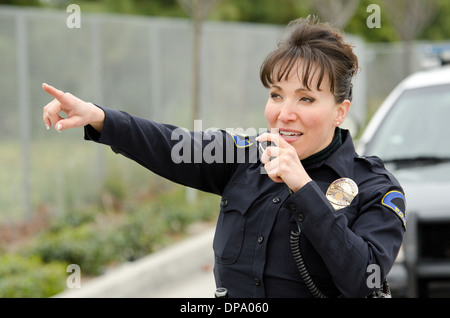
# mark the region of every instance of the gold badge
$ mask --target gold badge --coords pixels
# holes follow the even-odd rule
[[[334,208],[336,210],[344,208],[350,205],[353,199],[358,193],[358,187],[356,183],[352,180],[348,178],[342,178],[333,182],[329,187],[326,193],[326,197]]]

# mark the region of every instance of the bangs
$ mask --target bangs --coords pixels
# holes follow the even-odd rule
[[[314,85],[313,80],[317,73],[318,77],[316,89],[320,91],[321,85],[325,76],[328,76],[330,83],[330,90],[333,95],[334,93],[334,81],[331,63],[328,60],[323,54],[313,52],[308,46],[304,47],[293,46],[290,50],[278,50],[269,55],[261,66],[260,77],[263,84],[266,88],[270,88],[275,83],[285,80],[287,80],[293,71],[297,73],[298,78],[307,89],[311,91],[311,85]]]

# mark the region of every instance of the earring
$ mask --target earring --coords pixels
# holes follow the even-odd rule
[[[337,125],[338,126],[341,124],[338,120]]]

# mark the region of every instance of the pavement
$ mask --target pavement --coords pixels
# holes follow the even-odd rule
[[[107,272],[103,275],[85,282],[82,280],[80,288],[69,289],[53,297],[56,298],[210,298],[214,298],[215,283],[213,274],[214,258],[212,246],[214,234],[214,227],[209,227],[180,242],[138,260],[120,266]]]

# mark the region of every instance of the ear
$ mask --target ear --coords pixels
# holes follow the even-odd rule
[[[349,111],[351,104],[351,102],[347,99],[342,102],[342,103],[337,105],[336,113],[335,124],[338,126],[344,122],[347,115]]]

